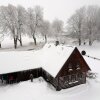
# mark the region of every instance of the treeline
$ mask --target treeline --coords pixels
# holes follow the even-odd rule
[[[90,46],[92,45],[95,40],[100,40],[100,7],[92,5],[90,6],[83,7],[77,10],[76,11],[69,19],[67,25],[67,29],[69,34],[70,32],[70,36],[77,39],[80,46],[82,43],[86,44],[88,42]]]
[[[27,35],[32,38],[33,38],[35,46],[36,44],[37,46],[37,40],[36,36],[40,34],[44,36],[45,42],[47,42],[47,37],[49,36],[53,36],[57,37],[58,36],[62,34],[60,33],[64,32],[63,29],[64,29],[63,25],[63,21],[58,19],[56,19],[51,23],[47,20],[44,19],[44,12],[42,7],[38,6],[32,7],[34,8],[29,8],[25,9],[24,7],[19,5],[17,7],[10,4],[7,6],[0,6],[0,46],[1,48],[1,44],[4,38],[3,38],[6,34],[10,35],[13,39],[14,43],[14,47],[16,50],[17,46],[18,41],[19,42],[21,47],[23,44],[23,40],[22,42],[23,36],[23,35]],[[68,33],[70,37],[77,39],[80,46],[83,42],[85,44],[88,42],[89,45],[92,45],[95,40],[100,40],[100,7],[98,6],[90,5],[92,6],[86,6],[82,7],[75,12],[68,20],[67,25],[67,33]]]
[[[1,43],[5,34],[6,34],[10,35],[13,39],[14,43],[14,47],[16,50],[17,46],[17,43],[20,42],[20,46],[22,46],[23,45],[22,40],[23,37],[22,36],[27,34],[28,36],[33,38],[35,46],[36,44],[37,46],[37,42],[36,35],[41,34],[45,37],[45,42],[47,42],[47,36],[53,35],[57,36],[56,35],[62,32],[63,28],[63,22],[61,20],[57,19],[56,19],[51,23],[47,20],[44,19],[44,17],[43,8],[39,6],[36,6],[32,8],[28,8],[26,9],[22,6],[20,6],[20,5],[16,7],[16,6],[10,4],[7,6],[0,6],[0,46],[1,48]]]

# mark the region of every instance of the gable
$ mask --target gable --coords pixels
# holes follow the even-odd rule
[[[46,49],[48,51],[42,51],[45,53],[43,55],[44,59],[42,65],[42,67],[54,77],[55,77],[64,64],[65,62],[69,57],[73,51],[74,49],[74,47],[70,46],[68,46],[64,45],[66,46],[62,45],[54,46],[54,43],[53,46],[54,47],[48,48],[47,47],[51,47],[48,45],[47,44]],[[52,46],[51,43],[50,45]]]
[[[81,72],[87,72],[89,69],[90,71],[90,69],[86,62],[76,47],[74,50],[68,59],[68,61],[67,59],[65,63],[59,72],[58,73],[56,77],[61,76],[63,76],[71,74],[75,74]]]

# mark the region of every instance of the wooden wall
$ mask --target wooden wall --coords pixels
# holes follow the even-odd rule
[[[58,87],[59,89],[66,88],[67,88],[81,84],[86,83],[86,74],[88,70],[90,70],[89,66],[87,64],[80,53],[76,47],[75,49],[72,54],[71,54],[69,58],[65,63],[61,69],[58,73],[56,77],[57,83],[58,83]]]

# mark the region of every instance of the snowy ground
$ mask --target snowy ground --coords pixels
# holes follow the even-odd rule
[[[59,91],[55,91],[55,89],[49,84],[45,82],[42,78],[34,79],[34,82],[27,81],[25,82],[21,82],[17,84],[9,85],[0,85],[0,100],[100,100],[100,62],[99,60],[95,60],[87,57],[83,57],[87,60],[87,62],[93,72],[97,73],[97,78],[95,79],[87,79],[87,83],[82,85],[77,86],[67,89],[66,89]],[[85,50],[88,56],[89,55],[95,57],[100,58],[100,43],[96,42],[98,43],[94,43],[92,47],[85,45],[87,46],[84,46],[78,47],[80,51]]]
[[[39,49],[42,47],[43,47],[44,43],[43,39],[40,40],[38,37],[37,42],[38,42],[36,47],[34,44],[34,43],[33,39],[28,37],[24,36],[22,39],[23,46],[21,47],[19,43],[19,42],[18,40],[18,45],[17,49],[14,49],[14,46],[13,39],[12,39],[9,37],[5,37],[5,38],[2,42],[2,44],[1,42],[2,48],[0,50],[1,51],[26,51],[30,50]],[[41,41],[42,41],[42,42],[41,43]]]
[[[35,78],[34,82],[26,81],[27,82],[22,82],[18,84],[3,86],[0,87],[0,100],[100,100],[100,82],[98,82],[95,80],[87,80],[87,83],[82,85],[78,86],[72,88],[59,91],[55,91],[55,90],[51,85],[46,83],[43,79],[43,81],[41,81],[38,79],[40,78],[36,79]]]
[[[23,46],[21,47],[19,43],[19,42],[18,40],[18,45],[17,49],[14,49],[14,45],[13,40],[11,37],[4,36],[6,37],[4,39],[1,43],[2,48],[0,48],[0,51],[26,51],[29,50],[27,51],[32,50],[36,49],[34,50],[42,48],[44,46],[45,42],[44,37],[40,36],[37,36],[37,46],[34,45],[34,43],[33,39],[26,36],[23,36],[22,39]],[[56,40],[55,38],[48,38],[48,42],[52,42]]]
[[[6,37],[4,39],[1,43],[2,48],[0,48],[0,51],[23,51],[32,50],[36,49],[34,50],[42,48],[45,43],[45,40],[43,36],[37,36],[37,46],[34,45],[34,43],[33,39],[26,36],[23,36],[22,39],[23,46],[21,47],[19,43],[19,42],[18,40],[18,45],[17,49],[14,49],[14,45],[13,40],[11,37],[4,36]],[[60,38],[47,37],[47,39],[48,43],[53,42],[55,42],[57,40],[62,41],[59,43],[65,43],[69,45],[72,45],[74,41],[75,40],[73,40],[69,38],[66,39],[66,37],[62,38],[58,37]]]

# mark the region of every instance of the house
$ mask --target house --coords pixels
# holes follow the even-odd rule
[[[43,77],[46,81],[50,83],[58,90],[64,89],[75,86],[77,85],[86,83],[86,74],[90,69],[88,65],[82,56],[77,48],[75,47],[63,45],[59,45],[55,46],[54,44],[46,44],[43,48],[43,49],[36,51],[31,51],[9,52],[0,52],[0,61],[3,61],[1,62],[0,63],[0,76],[4,78],[2,79],[5,80],[8,84],[9,82],[9,77],[12,76],[13,76],[13,82],[18,82],[22,81],[29,80],[30,76],[30,74],[33,74],[34,78]]]

